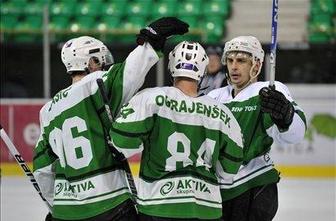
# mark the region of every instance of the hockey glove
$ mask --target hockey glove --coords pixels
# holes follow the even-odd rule
[[[281,92],[275,90],[274,88],[264,87],[259,92],[260,97],[261,101],[261,111],[265,112],[270,114],[273,122],[276,124],[280,131],[284,131],[288,129],[293,120],[294,114],[294,108],[292,104],[286,98]]]
[[[163,50],[166,39],[172,36],[173,35],[181,35],[189,31],[188,30],[189,25],[186,23],[174,17],[163,17],[153,22],[145,28],[140,30],[140,32],[137,36],[137,44],[142,46],[145,42],[149,42],[154,49],[159,51]]]

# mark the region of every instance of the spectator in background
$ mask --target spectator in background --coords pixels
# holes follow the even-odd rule
[[[221,57],[222,51],[221,47],[217,46],[209,46],[206,50],[206,52],[209,58],[209,64],[207,67],[207,72],[201,82],[199,94],[207,94],[212,90],[222,87],[226,85],[226,77],[224,71],[223,66],[221,63]]]

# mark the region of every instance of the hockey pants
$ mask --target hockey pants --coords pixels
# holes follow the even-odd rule
[[[274,217],[277,211],[278,207],[278,192],[276,183],[272,183],[267,185],[255,187],[245,192],[237,197],[227,201],[223,202],[223,220],[226,221],[271,221]]]

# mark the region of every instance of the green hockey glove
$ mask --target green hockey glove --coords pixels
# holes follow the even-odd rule
[[[189,25],[175,17],[163,17],[153,22],[145,28],[140,30],[140,32],[137,36],[137,44],[142,46],[145,42],[149,42],[155,50],[161,51],[163,50],[166,39],[172,36],[173,35],[181,35],[189,31],[188,30]]]
[[[288,101],[284,95],[280,92],[275,90],[274,88],[264,87],[259,92],[260,97],[261,101],[261,110],[266,113],[270,113],[272,120],[277,126],[280,130],[281,131],[287,130],[292,122],[293,121],[294,113],[294,108],[290,101]]]

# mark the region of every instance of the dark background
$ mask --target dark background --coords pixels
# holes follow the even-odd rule
[[[336,84],[336,44],[293,45],[283,45],[279,44],[277,52],[276,69],[276,80],[286,83],[311,84]],[[43,51],[42,44],[11,44],[8,42],[2,42],[0,47],[1,51],[1,98],[7,98],[17,97],[26,98],[43,98]],[[51,96],[53,96],[60,90],[71,84],[70,78],[66,73],[65,68],[61,60],[60,55],[62,44],[52,44],[50,48],[51,68]],[[112,53],[116,63],[123,61],[127,56],[137,45],[127,45],[119,44],[117,45],[107,45]],[[147,76],[143,88],[156,86],[156,68],[154,66]],[[171,81],[167,71],[168,55],[169,52],[174,46],[168,43],[165,49],[165,85],[170,85]],[[264,65],[259,79],[264,80]],[[269,50],[269,45],[263,45],[266,54]],[[206,48],[209,45],[202,45]]]

